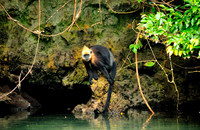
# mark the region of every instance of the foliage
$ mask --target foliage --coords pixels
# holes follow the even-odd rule
[[[141,1],[142,3],[142,0],[137,0],[139,4]]]
[[[134,53],[138,52],[136,51],[142,47],[142,44],[139,40],[138,44],[132,44],[129,46],[129,50],[130,48]]]
[[[138,28],[142,33],[145,39],[149,39],[157,43],[161,43],[165,45],[166,45],[166,50],[169,55],[173,54],[177,56],[181,56],[186,58],[190,58],[191,56],[192,55],[197,57],[200,58],[200,0],[184,0],[185,4],[183,7],[178,6],[174,8],[171,7],[163,4],[156,7],[152,7],[152,12],[148,14],[144,14],[143,13],[141,22],[139,24]],[[129,45],[131,50],[132,48],[133,52],[137,52],[138,47],[133,47],[133,45]],[[157,12],[156,10],[157,7]]]
[[[156,63],[152,62],[146,62],[144,65],[147,67],[151,67]]]

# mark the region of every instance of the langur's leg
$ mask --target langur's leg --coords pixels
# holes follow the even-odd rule
[[[110,76],[106,68],[105,67],[101,67],[100,70],[107,79],[107,81],[111,84],[115,83],[114,82],[114,81]]]

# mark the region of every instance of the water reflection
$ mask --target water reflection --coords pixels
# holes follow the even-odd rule
[[[145,129],[148,125],[150,121],[154,114],[153,112],[145,122],[144,122],[142,126],[143,126],[142,129],[142,130],[146,130]]]
[[[83,129],[92,130],[103,130],[101,129],[108,130],[113,130],[117,129],[130,130],[167,130],[171,129],[176,130],[182,130],[186,129],[199,130],[200,126],[199,120],[195,119],[190,116],[179,116],[160,113],[157,113],[154,115],[146,111],[136,111],[134,110],[129,112],[125,115],[116,115],[112,114],[108,115],[99,115],[96,119],[94,114],[84,114],[86,115],[76,114],[39,114],[29,115],[30,113],[26,111],[11,115],[0,118],[0,129],[5,129],[3,130],[10,129],[21,130],[28,129],[39,130],[37,129],[48,130],[80,130],[78,129],[85,130]]]
[[[5,116],[2,118],[0,118],[0,126],[1,128],[0,129],[4,128],[2,129],[4,129],[8,128],[10,123],[20,120],[27,119],[29,114],[29,112],[27,111],[22,111],[24,112],[19,112],[15,114]]]

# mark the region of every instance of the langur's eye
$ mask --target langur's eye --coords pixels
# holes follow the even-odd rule
[[[90,54],[92,54],[92,51],[90,51]]]

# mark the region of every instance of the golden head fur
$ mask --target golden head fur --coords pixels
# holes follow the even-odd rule
[[[82,59],[86,61],[90,61],[93,56],[93,53],[91,49],[86,46],[84,46],[82,52]]]

